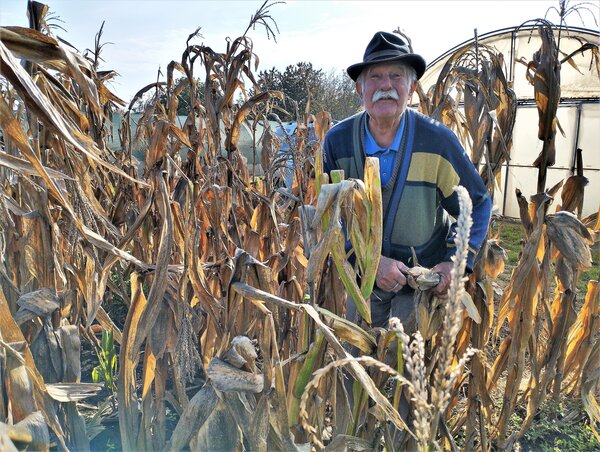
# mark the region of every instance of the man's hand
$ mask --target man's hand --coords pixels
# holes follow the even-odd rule
[[[436,272],[440,275],[440,283],[431,290],[440,297],[445,297],[449,288],[451,280],[451,273],[453,266],[452,262],[445,261],[438,264],[430,270]]]
[[[376,276],[376,284],[381,289],[388,292],[399,292],[407,282],[406,276],[405,275],[409,268],[403,263],[381,255]]]

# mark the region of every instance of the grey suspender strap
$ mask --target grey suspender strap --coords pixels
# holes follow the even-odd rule
[[[364,141],[362,138],[364,132],[362,128],[365,127],[364,123],[366,120],[366,111],[356,117],[353,123],[352,134],[352,143],[354,155],[353,161],[355,166],[354,170],[357,178],[364,179],[364,152],[363,145]],[[345,175],[346,178],[354,176],[349,175]]]

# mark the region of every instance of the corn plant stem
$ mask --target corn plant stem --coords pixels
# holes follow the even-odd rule
[[[317,332],[314,343],[313,343],[311,348],[305,356],[304,362],[296,380],[293,391],[293,395],[288,412],[289,413],[288,424],[290,427],[294,425],[298,424],[298,414],[302,395],[311,378],[312,374],[318,363],[319,356],[321,356],[325,349],[324,334]]]
[[[478,396],[477,403],[477,411],[479,418],[480,437],[481,447],[481,451],[489,451],[488,438],[488,433],[486,427],[486,420],[484,417],[480,399]]]
[[[310,315],[324,335],[336,356],[341,359],[352,359],[349,363],[350,371],[354,378],[360,379],[367,377],[364,369],[359,365],[357,360],[351,358],[329,327],[320,320],[318,312],[311,306],[307,304],[296,304],[261,290],[240,282],[231,283],[231,289],[253,302],[257,303],[270,302],[274,304],[298,311],[304,311]],[[376,401],[382,408],[391,421],[399,428],[406,428],[404,422],[385,397],[376,390],[367,389],[368,395]],[[414,435],[408,430],[409,434],[414,437]]]
[[[300,216],[300,220],[304,244],[304,256],[309,260],[314,244],[311,243],[307,214],[304,208],[298,209]],[[304,328],[301,332],[301,342],[300,346],[302,350],[307,350],[314,337],[314,330],[313,321],[307,316],[305,316]],[[309,301],[310,305],[316,308],[315,295],[315,281],[308,282]],[[303,208],[304,204],[302,193],[302,190],[300,190],[300,204]]]
[[[352,414],[352,420],[348,427],[347,434],[353,436],[357,436],[357,431],[360,425],[360,414],[364,412],[368,401],[368,394],[364,389],[356,380],[353,384],[353,393],[355,401]]]

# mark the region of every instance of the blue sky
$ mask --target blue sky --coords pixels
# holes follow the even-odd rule
[[[268,39],[263,28],[259,27],[249,33],[260,61],[258,71],[274,67],[283,70],[287,65],[309,60],[317,68],[341,71],[351,64],[361,61],[365,46],[376,31],[401,28],[411,37],[414,49],[429,62],[450,48],[473,37],[474,29],[480,34],[520,24],[527,20],[543,17],[550,6],[558,7],[558,1],[534,0],[426,1],[317,1],[301,0],[272,5],[269,10],[278,27],[277,42]],[[193,43],[210,45],[215,51],[224,51],[227,37],[234,39],[243,32],[262,1],[204,0],[188,1],[143,0],[46,0],[52,12],[64,22],[58,22],[66,31],[56,30],[55,34],[68,41],[81,51],[93,46],[95,35],[105,20],[103,41],[113,43],[106,45],[102,55],[105,61],[100,69],[117,71],[121,76],[111,85],[114,92],[127,102],[139,88],[156,80],[159,67],[164,72],[171,60],[180,60],[188,35],[200,27],[203,38],[196,38]],[[3,0],[0,9],[0,25],[27,25],[26,0]],[[583,15],[584,23],[573,13],[567,20],[568,25],[598,29],[589,13]],[[558,24],[558,16],[555,12],[548,15],[549,20]]]

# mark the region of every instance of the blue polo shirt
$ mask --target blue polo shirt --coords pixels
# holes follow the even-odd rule
[[[374,156],[379,158],[381,183],[382,187],[386,185],[392,174],[395,159],[400,146],[400,143],[403,132],[405,121],[405,115],[403,114],[394,140],[391,146],[386,149],[382,149],[375,141],[368,128],[367,121],[365,121],[365,151],[368,156]]]

